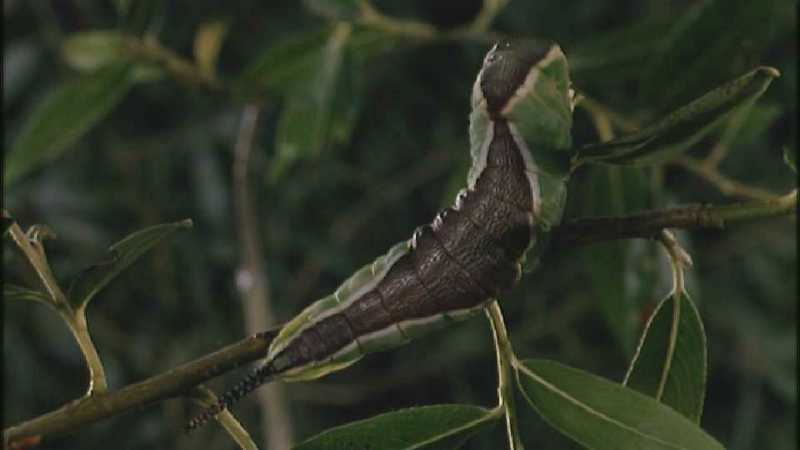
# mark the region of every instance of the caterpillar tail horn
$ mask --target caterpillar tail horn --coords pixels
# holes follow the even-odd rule
[[[190,432],[199,427],[203,426],[210,420],[226,409],[230,409],[233,405],[246,395],[260,386],[273,380],[276,374],[274,370],[268,365],[255,370],[248,375],[231,389],[226,392],[218,399],[217,403],[209,407],[188,422],[185,428],[186,432]]]

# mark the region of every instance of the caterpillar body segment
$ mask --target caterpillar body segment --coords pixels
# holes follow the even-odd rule
[[[399,346],[434,329],[475,315],[491,300],[500,296],[519,282],[526,253],[535,248],[538,254],[547,231],[560,220],[566,193],[565,185],[569,171],[569,135],[573,102],[564,55],[557,45],[501,42],[488,52],[473,88],[470,133],[472,165],[468,174],[467,187],[459,193],[453,206],[441,211],[430,224],[418,228],[409,240],[400,243],[346,280],[333,294],[315,302],[286,324],[272,343],[260,367],[210,409],[190,423],[190,429],[201,424],[265,381],[278,380],[291,381],[312,379],[346,367],[367,354]]]

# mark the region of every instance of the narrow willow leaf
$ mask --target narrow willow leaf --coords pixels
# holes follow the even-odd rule
[[[53,306],[53,303],[48,295],[40,291],[9,283],[3,281],[3,296],[5,300],[15,301],[22,300],[39,302]]]
[[[314,13],[330,19],[353,21],[359,18],[362,13],[362,4],[365,3],[364,0],[304,0],[303,3],[310,11]]]
[[[796,162],[797,158],[797,154],[796,147],[793,151],[789,146],[784,147],[783,155],[784,161],[790,168],[794,173],[797,173],[797,167]]]
[[[681,295],[673,293],[662,300],[648,321],[638,347],[623,384],[631,388],[650,396],[674,409],[696,423],[700,423],[705,395],[707,360],[706,340],[703,326],[697,309],[687,294]]]
[[[5,186],[10,186],[22,176],[48,161],[58,158],[73,144],[97,123],[110,113],[113,108],[122,101],[131,84],[128,65],[113,65],[94,73],[81,76],[50,93],[30,116],[17,137],[6,159]]]
[[[82,308],[99,292],[109,283],[154,246],[166,238],[177,230],[189,228],[193,225],[189,218],[178,222],[156,225],[131,234],[110,247],[110,255],[109,260],[96,264],[83,272],[74,279],[70,287],[68,296],[71,303],[77,308]]]
[[[612,164],[624,164],[641,165],[654,164],[666,160],[697,142],[717,125],[732,111],[738,107],[752,104],[767,88],[773,79],[779,76],[779,72],[771,67],[762,66],[713,90],[670,114],[662,120],[639,131],[608,142],[590,145],[578,150],[577,160],[581,162],[600,162]]]
[[[295,160],[305,156],[318,154],[328,138],[333,108],[333,100],[342,77],[341,70],[347,41],[351,33],[351,25],[343,24],[334,28],[325,46],[318,51],[318,58],[314,74],[308,81],[304,89],[291,93],[277,125],[277,159],[272,176],[280,176],[284,169]]]
[[[294,450],[327,450],[376,449],[387,450],[416,449],[435,450],[456,449],[463,445],[472,435],[497,423],[503,417],[499,412],[474,406],[452,404],[411,408],[387,413],[327,430],[297,445]]]
[[[62,45],[61,52],[66,63],[77,70],[91,72],[114,63],[119,63],[125,59],[124,48],[124,37],[121,32],[110,30],[96,30],[71,34],[67,37]]]
[[[688,450],[722,450],[723,446],[699,427],[672,409],[640,393],[621,385],[577,369],[571,368],[552,361],[540,360],[525,360],[516,363],[518,381],[525,397],[543,418],[567,436],[589,448],[599,450],[683,449]]]

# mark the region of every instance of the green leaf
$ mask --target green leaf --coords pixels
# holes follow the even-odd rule
[[[497,423],[503,415],[496,411],[484,409],[476,406],[451,404],[428,406],[395,411],[327,430],[297,445],[294,450],[329,450],[374,449],[389,450],[412,449],[439,450],[459,448],[474,434]]]
[[[789,146],[784,147],[783,155],[784,161],[791,169],[795,173],[797,173],[796,161],[797,159],[797,153],[796,149],[792,150]]]
[[[124,43],[125,38],[121,32],[110,30],[96,30],[71,34],[67,37],[62,45],[61,53],[68,65],[80,71],[91,72],[114,63],[118,63],[125,60]]]
[[[109,283],[154,246],[178,230],[190,228],[193,224],[189,218],[178,222],[163,224],[152,226],[131,234],[113,245],[109,248],[110,254],[109,260],[94,265],[77,276],[71,284],[68,296],[69,300],[77,309],[85,307],[88,302]]]
[[[334,28],[326,44],[318,53],[318,58],[314,73],[302,90],[292,93],[288,98],[277,125],[277,141],[276,146],[277,158],[272,175],[278,178],[288,166],[297,159],[311,155],[317,155],[325,144],[329,135],[333,109],[333,100],[342,80],[341,72],[347,41],[351,34],[351,25],[343,24]]]
[[[330,19],[353,21],[359,18],[362,14],[362,6],[363,0],[304,0],[303,2],[307,9],[314,13]]]
[[[700,422],[705,395],[707,361],[706,338],[702,322],[695,306],[687,294],[681,295],[673,293],[662,300],[647,323],[636,353],[629,368],[623,384],[652,397],[671,407],[696,423]]]
[[[53,306],[53,302],[48,295],[40,291],[9,283],[3,281],[3,296],[5,300],[17,301],[19,300],[39,302]]]
[[[48,161],[58,158],[97,123],[110,113],[113,108],[122,101],[131,84],[129,66],[113,65],[94,73],[84,75],[62,86],[49,94],[28,119],[17,137],[6,159],[5,186],[10,186],[21,177]]]
[[[599,450],[683,449],[690,450],[710,450],[723,449],[722,445],[696,425],[672,409],[647,396],[621,385],[585,372],[547,360],[524,360],[516,363],[518,381],[525,397],[543,418],[567,436],[589,448]]]
[[[645,165],[661,162],[686,149],[701,139],[732,111],[738,107],[751,105],[767,88],[773,79],[779,76],[779,72],[771,67],[762,66],[709,92],[685,106],[673,112],[660,121],[639,131],[608,142],[586,146],[578,151],[577,159],[581,162],[600,162],[612,164],[622,164]]]

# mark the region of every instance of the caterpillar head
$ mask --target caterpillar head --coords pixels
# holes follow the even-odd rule
[[[499,41],[487,53],[473,87],[472,98],[473,113],[481,115],[490,120],[506,120],[517,129],[530,148],[557,150],[569,148],[574,94],[571,88],[566,57],[556,43],[528,40]]]

